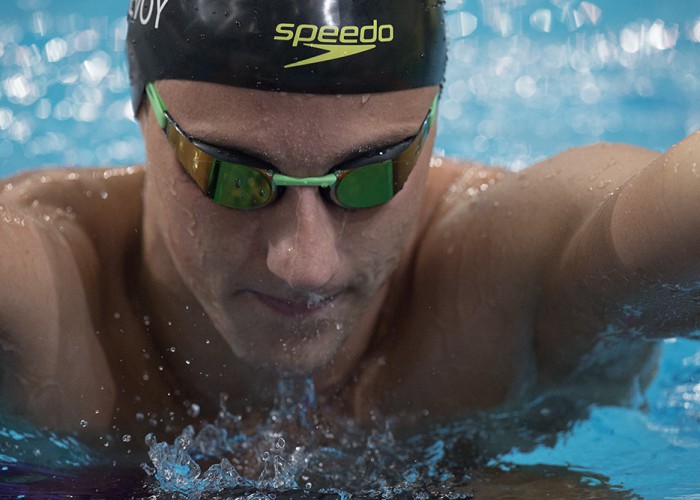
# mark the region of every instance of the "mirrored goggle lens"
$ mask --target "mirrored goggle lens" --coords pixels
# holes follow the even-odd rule
[[[393,176],[393,160],[384,161],[350,169],[344,172],[337,182],[334,192],[335,197],[338,203],[347,208],[357,209],[374,207],[388,202],[395,195]]]
[[[215,179],[215,189],[211,196],[215,202],[230,208],[249,209],[258,208],[268,204],[273,200],[275,192],[270,177],[260,170],[244,165],[227,162],[221,162],[218,166],[217,179]]]

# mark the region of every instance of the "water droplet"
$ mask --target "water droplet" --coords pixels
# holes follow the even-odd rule
[[[188,415],[191,417],[195,418],[199,416],[201,412],[201,409],[199,405],[195,403],[194,403],[192,404],[191,404],[187,411]]]
[[[127,443],[131,441],[132,437],[131,435],[127,434],[126,434],[122,437],[122,441]]]
[[[152,448],[154,447],[158,444],[157,441],[156,436],[152,433],[150,433],[146,435],[144,440],[146,445],[150,447],[148,448]]]
[[[109,194],[105,191],[101,191],[100,193],[100,197],[104,200],[106,200],[108,198]]]
[[[285,448],[286,442],[284,438],[280,437],[277,442],[276,444],[276,448],[279,450],[281,450]]]
[[[87,427],[88,423],[88,421],[84,419],[83,418],[80,422],[80,426],[83,428]]]

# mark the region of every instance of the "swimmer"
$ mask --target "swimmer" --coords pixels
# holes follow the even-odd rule
[[[461,417],[475,411],[516,407],[540,394],[561,392],[603,403],[623,403],[653,376],[657,339],[691,334],[697,326],[700,273],[700,133],[695,133],[663,154],[627,145],[600,144],[572,149],[518,173],[432,156],[439,96],[446,63],[443,11],[438,0],[339,0],[329,1],[219,0],[130,1],[128,44],[133,103],[146,145],[146,166],[112,169],[56,169],[24,173],[0,183],[0,410],[58,430],[81,430],[135,432],[146,421],[179,431],[187,420],[187,403],[196,402],[210,421],[224,392],[231,412],[271,408],[279,377],[311,377],[324,408],[366,424],[379,415],[413,420]]]

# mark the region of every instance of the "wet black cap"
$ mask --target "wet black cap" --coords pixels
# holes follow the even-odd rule
[[[441,84],[446,64],[446,45],[442,0],[130,0],[128,17],[129,25],[127,44],[134,110],[139,107],[147,82],[168,79],[200,80],[256,89],[329,94],[368,93],[406,89]]]

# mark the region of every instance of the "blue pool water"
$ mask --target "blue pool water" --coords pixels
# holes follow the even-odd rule
[[[700,2],[684,0],[651,1],[641,0],[447,0],[450,36],[450,62],[439,118],[438,150],[443,153],[519,169],[566,148],[596,141],[622,141],[662,151],[700,126]],[[130,109],[128,81],[123,54],[126,1],[48,0],[4,0],[0,6],[0,176],[46,165],[106,165],[138,163],[144,159],[143,147]],[[514,449],[490,458],[484,470],[521,471],[545,465],[583,474],[588,482],[607,476],[609,482],[647,498],[700,498],[700,343],[675,339],[665,342],[659,375],[633,408],[593,407],[589,416],[560,434],[555,445],[541,444],[525,451]],[[50,477],[51,459],[44,462],[38,457],[60,457],[60,464],[81,467],[101,465],[102,458],[69,438],[26,428],[20,423],[0,422],[0,490],[21,494],[28,477]],[[161,476],[156,480],[140,470],[126,475],[125,484],[169,482]],[[82,479],[67,475],[54,478],[53,489]],[[430,454],[420,462],[422,474],[431,471]],[[31,463],[37,469],[18,468],[18,463]],[[432,442],[450,442],[446,438],[431,436]],[[276,428],[264,429],[271,440]],[[369,449],[399,454],[378,446]],[[403,481],[412,472],[406,467]],[[280,480],[287,489],[294,484]]]

